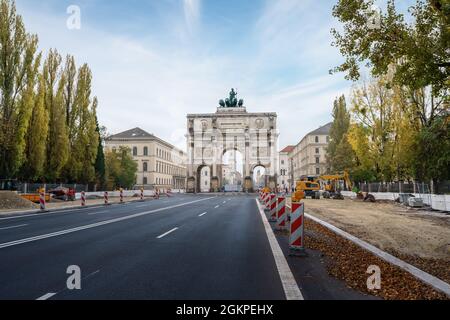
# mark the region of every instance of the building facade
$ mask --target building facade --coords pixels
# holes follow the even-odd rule
[[[186,168],[187,156],[185,152],[175,147],[169,143],[139,128],[136,128],[108,137],[105,142],[105,150],[117,150],[121,147],[128,147],[131,151],[134,161],[138,164],[138,169],[136,179],[136,188],[155,189],[153,188],[166,189],[186,189]]]
[[[290,189],[292,184],[291,172],[290,163],[290,155],[294,149],[296,147],[294,146],[287,146],[287,147],[280,151],[279,154],[279,167],[278,182],[278,186],[280,190]]]
[[[291,151],[288,155],[292,186],[294,186],[296,181],[300,181],[303,176],[319,176],[330,172],[330,169],[327,164],[326,155],[329,142],[329,135],[332,123],[329,123],[307,134]]]

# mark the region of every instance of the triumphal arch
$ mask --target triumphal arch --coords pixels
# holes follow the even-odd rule
[[[219,106],[215,113],[201,114],[188,114],[187,119],[187,145],[188,155],[187,172],[188,170],[187,192],[193,193],[202,192],[213,192],[226,191],[226,183],[238,189],[232,191],[253,192],[256,187],[262,187],[255,185],[255,171],[258,167],[258,179],[261,180],[259,168],[263,168],[264,174],[263,184],[272,188],[276,187],[278,167],[278,143],[277,114],[272,112],[251,113],[247,111],[243,100],[238,100],[236,91],[232,89],[227,99],[219,101]]]

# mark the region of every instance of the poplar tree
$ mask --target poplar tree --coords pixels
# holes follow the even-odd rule
[[[99,136],[96,130],[96,111],[98,102],[96,98],[91,99],[91,88],[92,74],[87,64],[84,64],[78,71],[75,97],[72,111],[73,115],[73,132],[71,137],[72,143],[71,158],[69,172],[72,179],[85,183],[89,183],[95,181],[95,163],[97,155],[98,143]]]
[[[38,63],[36,59],[38,36],[27,34],[21,16],[16,14],[16,8],[14,3],[8,0],[0,0],[0,55],[1,59],[0,68],[0,178],[11,178],[16,175],[24,160],[26,142],[25,137],[31,116],[33,91]]]
[[[46,176],[51,181],[61,180],[62,170],[67,162],[69,151],[69,145],[66,122],[66,114],[64,104],[63,92],[65,83],[65,78],[61,71],[61,57],[57,51],[52,49],[49,54],[44,64],[43,75],[46,87],[45,94],[45,105],[49,115],[49,127],[47,149],[47,163]]]
[[[47,140],[49,125],[49,116],[45,104],[45,84],[42,74],[39,78],[39,82],[37,94],[35,96],[33,109],[29,127],[28,126],[26,155],[26,161],[22,170],[23,177],[30,181],[34,181],[43,180],[46,161],[46,154]]]

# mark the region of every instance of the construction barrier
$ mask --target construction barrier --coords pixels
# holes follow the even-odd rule
[[[265,205],[267,209],[270,209],[270,195],[271,194],[267,193],[265,195]]]
[[[290,244],[291,255],[304,255],[304,250],[305,252],[304,245],[304,203],[293,202],[291,207],[290,224],[290,240],[289,244]]]
[[[41,191],[40,194],[40,209],[41,211],[45,211],[46,209],[45,195],[45,191]]]
[[[86,195],[84,191],[82,191],[81,194],[81,206],[84,206],[82,207],[86,206]]]
[[[276,222],[277,220],[277,198],[275,194],[270,194],[270,222]]]
[[[276,230],[281,231],[286,229],[287,216],[286,211],[286,198],[284,197],[278,197],[277,202],[277,219]]]
[[[144,190],[145,189],[141,188],[140,199],[142,201],[144,201]]]
[[[104,204],[107,205],[109,204],[109,196],[108,192],[104,192]]]
[[[120,189],[120,203],[123,204],[124,202],[124,198],[123,189]]]

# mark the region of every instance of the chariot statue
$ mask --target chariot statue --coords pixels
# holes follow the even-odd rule
[[[222,100],[219,101],[219,105],[223,108],[234,108],[238,107],[242,108],[244,105],[244,100],[242,99],[241,98],[238,102],[237,96],[237,92],[232,88],[230,93],[229,94],[229,98]]]

